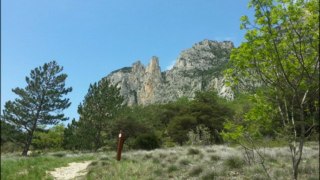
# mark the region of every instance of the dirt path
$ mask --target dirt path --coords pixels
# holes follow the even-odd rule
[[[86,162],[81,162],[75,163],[77,162],[71,163],[69,163],[69,165],[70,166],[57,168],[53,171],[49,172],[49,174],[53,176],[55,180],[70,180],[75,178],[79,176],[85,175],[86,173],[85,168],[86,170],[87,166],[93,161],[84,161]]]

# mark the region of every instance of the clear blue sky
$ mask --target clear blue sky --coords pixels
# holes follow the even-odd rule
[[[240,30],[240,16],[245,15],[252,16],[252,10],[247,8],[248,0],[123,0],[2,0],[1,19],[1,109],[5,102],[17,98],[11,89],[17,87],[26,87],[25,76],[28,76],[31,70],[51,60],[55,60],[64,68],[64,72],[68,74],[67,86],[73,86],[73,90],[67,97],[71,98],[72,106],[65,111],[66,116],[72,118],[78,118],[77,108],[87,92],[90,83],[96,82],[114,70],[127,66],[131,66],[133,62],[139,60],[146,66],[153,55],[158,56],[162,70],[164,70],[173,63],[181,51],[204,39],[217,40],[232,40],[237,47],[243,40],[244,32]]]

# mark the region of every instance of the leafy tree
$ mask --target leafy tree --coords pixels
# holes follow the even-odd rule
[[[188,144],[195,145],[209,145],[211,142],[211,137],[210,132],[208,128],[201,124],[197,126],[195,132],[194,130],[190,130],[187,135],[188,135]]]
[[[190,100],[186,97],[182,97],[178,99],[177,100],[177,101],[166,104],[160,107],[161,112],[158,116],[160,122],[167,128],[170,122],[173,118],[174,117],[182,113],[185,113],[189,111],[189,108],[191,104]],[[158,111],[159,113],[159,110]]]
[[[319,0],[251,0],[248,6],[255,9],[254,23],[246,16],[241,17],[242,23],[241,28],[246,30],[245,41],[237,48],[232,51],[231,58],[231,68],[226,71],[231,80],[234,85],[238,85],[242,82],[260,82],[260,86],[266,90],[259,94],[255,96],[264,96],[273,109],[277,109],[278,118],[273,120],[280,120],[282,126],[286,131],[282,133],[286,136],[292,154],[293,176],[294,180],[298,178],[298,167],[301,160],[306,134],[313,129],[318,126],[317,118],[319,117],[318,109],[319,101],[319,4]],[[259,119],[251,118],[253,123],[260,123],[264,119]],[[251,117],[257,117],[260,111],[252,112]]]
[[[195,128],[197,124],[196,118],[188,114],[182,115],[182,114],[178,116],[175,116],[170,122],[167,129],[168,129],[168,133],[172,139],[181,145],[188,140],[188,136],[187,135],[189,131],[190,130]]]
[[[222,139],[220,136],[223,126],[224,121],[232,116],[232,111],[221,102],[216,93],[212,91],[206,92],[197,92],[195,99],[187,103],[182,103],[178,101],[170,104],[166,106],[167,110],[167,119],[169,117],[167,130],[169,135],[172,139],[180,144],[185,143],[188,139],[188,132],[191,130],[196,130],[197,125],[202,125],[206,127],[210,130],[211,137],[213,137],[212,141],[216,143],[221,143]]]
[[[45,125],[56,124],[60,121],[64,121],[68,119],[64,115],[62,111],[70,106],[69,99],[62,97],[72,91],[72,87],[65,88],[65,81],[68,75],[61,73],[64,67],[60,67],[54,60],[53,62],[46,63],[42,66],[38,67],[31,71],[30,77],[26,77],[27,86],[24,88],[16,88],[11,90],[20,97],[12,101],[5,102],[5,107],[2,118],[7,122],[13,125],[19,129],[23,129],[26,135],[22,155],[26,156],[32,141],[35,130],[40,125]]]
[[[199,125],[203,125],[207,127],[210,131],[213,138],[212,140],[216,143],[221,143],[223,142],[221,137],[220,136],[221,131],[222,133],[223,127],[223,123],[233,115],[233,111],[228,107],[224,104],[225,99],[224,101],[223,99],[218,97],[216,92],[210,91],[206,92],[200,92],[196,93],[196,95],[195,99],[192,103],[191,107],[191,111],[192,115],[196,118],[198,126]]]
[[[90,85],[88,92],[83,102],[79,105],[78,110],[79,115],[80,113],[80,119],[79,121],[80,125],[80,129],[85,135],[87,140],[93,141],[93,148],[95,151],[103,145],[103,136],[106,135],[107,131],[111,131],[112,120],[123,106],[124,99],[120,94],[120,89],[116,85],[112,85],[108,79],[104,78],[97,83]]]
[[[153,133],[144,133],[140,135],[135,139],[134,146],[134,148],[139,149],[150,150],[154,149],[159,148],[161,143],[159,138]]]
[[[63,140],[64,136],[64,129],[65,129],[63,124],[59,124],[49,129],[50,130],[35,131],[34,136],[34,138],[32,144],[35,148],[40,149],[46,149],[57,150],[62,149]]]

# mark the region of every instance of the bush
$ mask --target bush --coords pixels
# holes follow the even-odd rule
[[[213,161],[217,161],[220,160],[220,157],[216,155],[213,155],[209,158]]]
[[[203,126],[202,124],[197,126],[195,132],[194,130],[190,130],[187,135],[188,137],[188,144],[193,145],[209,145],[211,142],[211,137],[209,128],[207,128],[204,124]]]
[[[159,138],[154,134],[153,133],[149,133],[147,134],[143,134],[138,136],[135,140],[133,145],[135,149],[139,149],[150,150],[154,149],[159,148],[161,143],[160,142]]]
[[[175,165],[170,165],[168,168],[168,172],[170,173],[178,170],[178,167]]]
[[[200,150],[198,149],[191,148],[189,149],[188,150],[188,155],[195,155],[200,154]]]
[[[182,159],[179,163],[180,164],[186,166],[184,165],[189,165],[191,163],[190,160],[186,159]]]
[[[21,151],[22,153],[22,144],[11,142],[7,141],[9,142],[6,142],[2,144],[1,145],[1,153],[6,153],[10,152],[11,153],[15,152],[19,152]]]
[[[231,156],[229,157],[228,157],[224,163],[226,166],[232,169],[238,169],[242,167],[244,163],[244,162],[240,157],[236,156]]]
[[[197,166],[192,169],[191,170],[189,173],[190,176],[197,176],[203,171],[202,167],[198,166]]]
[[[212,180],[216,179],[217,176],[216,172],[210,172],[206,174],[202,177],[202,180]]]
[[[62,157],[66,156],[66,153],[64,152],[57,152],[51,155],[57,157]]]

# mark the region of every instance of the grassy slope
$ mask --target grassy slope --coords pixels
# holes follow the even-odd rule
[[[45,173],[47,172],[45,171],[52,170],[57,167],[67,166],[67,164],[71,162],[75,162],[87,160],[94,160],[94,157],[91,155],[76,155],[68,156],[64,153],[53,153],[55,154],[41,155],[33,157],[23,157],[16,155],[1,155],[1,179],[6,180],[22,180],[53,179]]]
[[[88,173],[86,179],[153,179],[251,179],[267,179],[258,159],[256,158],[256,163],[249,165],[244,159],[243,153],[241,147],[230,147],[222,145],[218,146],[195,147],[178,147],[167,149],[159,149],[152,151],[134,151],[124,152],[120,162],[115,160],[115,152],[88,154],[68,154],[63,157],[58,157],[62,154],[50,155],[41,155],[37,157],[31,157],[27,158],[14,156],[2,156],[1,167],[1,179],[51,179],[46,175],[46,171],[52,170],[56,167],[66,166],[70,162],[90,160],[95,160],[88,168]],[[275,147],[271,148],[262,149],[265,156],[266,166],[269,173],[273,179],[291,179],[291,165],[290,152],[287,147]],[[300,179],[318,179],[319,175],[319,147],[318,142],[306,145],[303,158],[300,167]]]
[[[124,152],[122,161],[118,162],[114,160],[114,154],[110,156],[108,155],[100,157],[98,161],[92,163],[89,167],[89,172],[86,179],[157,179],[249,179],[267,179],[264,171],[257,157],[255,164],[249,165],[244,159],[241,147],[215,146],[207,146],[205,147],[177,147],[169,149],[160,149],[152,151],[140,151]],[[290,152],[287,147],[262,148],[262,153],[265,154],[265,163],[268,172],[273,179],[292,179],[291,174],[291,165]],[[304,155],[300,167],[300,179],[318,179],[319,175],[319,148],[318,144],[312,144],[305,147]]]

